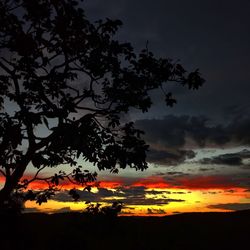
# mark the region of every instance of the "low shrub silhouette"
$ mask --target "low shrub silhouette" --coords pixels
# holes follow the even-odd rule
[[[108,206],[103,206],[99,203],[93,204],[94,203],[89,203],[89,204],[86,209],[85,209],[83,213],[86,215],[93,216],[111,217],[112,218],[117,217],[119,213],[120,213],[123,207],[123,203],[121,202],[113,202],[113,204]]]

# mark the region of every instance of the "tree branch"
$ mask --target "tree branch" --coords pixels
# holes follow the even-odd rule
[[[28,118],[27,116],[28,112],[25,106],[22,98],[21,95],[19,84],[17,79],[15,75],[12,76],[15,88],[15,91],[17,99],[17,103],[19,106],[25,117],[23,121],[26,126],[27,130],[27,132],[29,140],[29,146],[31,147],[35,146],[36,142],[35,141],[35,136],[33,130],[32,124]]]
[[[37,177],[40,172],[48,166],[44,166],[38,170],[32,179],[31,178],[28,182],[24,183],[27,184],[27,185],[34,181],[38,179],[38,177]]]
[[[12,75],[13,73],[13,71],[12,71],[5,65],[0,61],[0,67],[8,73],[8,74]]]
[[[53,132],[48,136],[45,138],[41,139],[41,140],[40,142],[36,144],[36,150],[38,150],[48,145],[48,143],[49,143],[56,137],[57,133],[55,131]]]
[[[4,171],[0,169],[0,173],[5,177],[6,177],[6,175]]]

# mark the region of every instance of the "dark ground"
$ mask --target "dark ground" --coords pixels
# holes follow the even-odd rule
[[[61,250],[65,249],[90,250],[104,249],[115,250],[156,250],[197,249],[202,250],[227,249],[250,249],[250,211],[242,211],[231,213],[197,213],[181,214],[173,216],[161,217],[127,217],[109,218],[87,217],[77,213],[70,213],[49,215],[45,214],[25,214],[11,219],[6,216],[1,216],[0,235],[0,250],[22,249],[31,250]]]

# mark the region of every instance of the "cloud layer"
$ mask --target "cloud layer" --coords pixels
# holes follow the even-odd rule
[[[149,205],[147,206],[154,205],[164,205],[168,204],[172,202],[183,202],[186,200],[178,199],[172,199],[166,196],[168,193],[164,191],[147,191],[145,186],[131,186],[129,187],[120,187],[115,190],[111,190],[104,188],[99,188],[97,193],[90,192],[86,191],[77,191],[80,196],[80,201],[91,202],[104,202],[111,203],[116,200],[121,200],[124,204],[129,205]],[[65,202],[73,200],[69,195],[67,191],[57,193],[53,200]],[[148,194],[161,195],[161,198],[147,198],[146,195]]]
[[[150,150],[148,154],[148,161],[151,162],[167,166],[172,165],[172,166],[181,164],[187,160],[194,159],[196,155],[195,150],[211,147],[215,149],[239,147],[239,146],[247,148],[250,146],[250,117],[233,118],[227,123],[216,124],[211,120],[203,116],[181,116],[169,115],[161,119],[149,119],[137,120],[135,124],[141,130],[145,131],[145,139],[150,146]],[[250,151],[246,149],[240,151],[240,152],[220,155],[215,157],[205,157],[199,163],[204,164],[231,165],[243,165],[243,159],[250,159]]]
[[[208,158],[204,158],[201,160],[200,161],[201,164],[212,164],[221,165],[238,166],[244,166],[242,165],[248,166],[248,165],[243,163],[243,160],[248,159],[246,160],[250,159],[250,151],[245,149],[239,152],[235,153],[222,154],[214,157]]]

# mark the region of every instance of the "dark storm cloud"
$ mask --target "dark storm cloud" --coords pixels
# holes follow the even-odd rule
[[[119,34],[120,40],[130,41],[138,48],[145,47],[146,41],[149,40],[149,48],[160,56],[165,56],[180,60],[184,65],[191,69],[200,68],[206,80],[206,83],[199,92],[189,93],[183,88],[174,89],[180,104],[173,110],[179,114],[203,114],[216,117],[221,120],[224,111],[222,111],[226,106],[241,105],[250,105],[249,97],[250,87],[249,83],[250,75],[249,67],[250,45],[250,34],[249,30],[250,16],[249,14],[250,4],[249,0],[243,0],[239,2],[231,0],[212,1],[208,0],[189,0],[191,1],[181,0],[174,1],[166,0],[158,0],[154,1],[148,0],[109,0],[104,1],[100,0],[85,0],[83,5],[86,7],[87,15],[94,19],[98,19],[102,17],[118,18],[124,21],[124,26]],[[156,116],[166,112],[162,107],[158,106],[154,111]]]
[[[169,171],[165,172],[158,172],[153,176],[160,177],[167,182],[171,183],[175,183],[177,179],[184,178],[189,178],[191,175],[188,173],[183,172],[179,171]]]
[[[249,117],[250,111],[250,106],[246,104],[244,105],[231,105],[223,109],[224,117],[228,120],[234,120],[236,121],[244,119],[242,118],[247,119]]]
[[[107,197],[118,196],[122,196],[122,194],[116,191],[110,190],[103,188],[98,188],[98,196],[103,197]]]
[[[197,147],[203,147],[208,145],[212,143],[218,146],[222,146],[228,143],[235,143],[243,145],[250,145],[250,117],[240,119],[236,120],[232,120],[227,124],[212,124],[210,120],[202,116],[179,116],[169,115],[161,119],[149,119],[139,120],[135,122],[136,126],[146,132],[145,136],[145,140],[151,145],[158,144],[164,147],[169,147],[180,148],[188,145],[188,139],[192,139],[197,145]]]
[[[181,177],[182,176],[186,176],[190,174],[188,174],[183,172],[177,171],[169,171],[165,173],[165,175],[176,176]]]
[[[208,171],[212,171],[216,169],[214,168],[199,168],[199,171],[204,172]]]
[[[176,176],[180,176],[181,175],[182,177],[183,173],[184,172],[176,171],[169,171],[164,174],[167,175],[165,174],[169,175],[174,176],[172,175]]]
[[[245,165],[241,166],[241,169],[248,170],[250,170],[250,165],[248,164],[249,165]]]
[[[239,166],[243,165],[243,160],[246,159],[250,159],[250,151],[246,150],[242,150],[242,151],[235,153],[228,154],[224,154],[210,158],[205,158],[200,161],[201,164],[209,164],[224,165],[235,166]]]
[[[240,210],[245,210],[250,209],[250,203],[228,203],[226,204],[221,204],[209,205],[208,208],[216,209],[235,210],[235,211]]]
[[[145,198],[146,188],[143,186],[137,186],[135,187],[121,187],[117,189],[117,191],[122,193],[126,198],[133,197],[141,198]]]
[[[199,162],[203,163],[201,164],[217,164],[230,165],[234,166],[241,165],[242,163],[242,161],[240,157],[236,156],[232,156],[228,154],[229,155],[221,155],[216,157],[210,158],[205,158]]]
[[[184,162],[187,159],[191,159],[195,157],[195,153],[191,150],[176,150],[171,152],[166,150],[157,150],[152,148],[149,152],[148,151],[147,158],[148,162],[151,162],[166,165],[177,165]]]
[[[187,137],[191,138],[200,146],[204,146],[207,140],[209,139],[219,144],[222,144],[229,141],[230,139],[227,133],[223,133],[223,129],[216,127],[209,127],[207,124],[207,118],[203,117],[177,116],[172,115],[168,115],[161,119],[149,119],[139,120],[135,123],[137,127],[145,131],[145,139],[150,143],[157,143],[166,147],[181,147],[185,146]]]
[[[225,165],[234,165],[232,166],[238,165],[242,165],[242,159],[234,154],[225,154],[223,155],[218,156],[211,158],[205,158],[200,161],[200,163],[204,164],[208,164]]]

